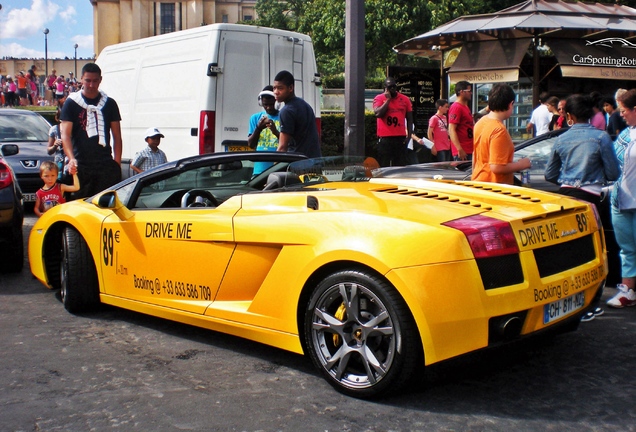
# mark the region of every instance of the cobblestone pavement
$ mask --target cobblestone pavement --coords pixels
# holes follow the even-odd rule
[[[632,374],[635,365],[636,307],[620,310],[605,308],[605,315],[580,326],[578,332],[466,356],[429,368],[426,380],[400,396],[378,401],[361,401],[338,394],[315,371],[309,359],[249,341],[109,307],[89,316],[68,315],[54,293],[47,290],[29,274],[28,265],[20,275],[0,275],[0,345],[3,351],[0,367],[0,431],[167,431],[180,430],[259,431],[636,431],[636,380]],[[35,220],[28,218],[24,229],[28,231]],[[616,290],[607,288],[604,298],[609,298]]]

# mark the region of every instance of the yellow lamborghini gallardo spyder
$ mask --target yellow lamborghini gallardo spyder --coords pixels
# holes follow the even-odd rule
[[[307,159],[302,156],[275,152],[245,152],[198,156],[171,162],[126,180],[91,198],[65,203],[46,212],[33,227],[28,244],[32,273],[49,288],[59,290],[63,305],[71,313],[83,313],[107,304],[250,339],[294,352],[308,354],[327,381],[340,392],[366,399],[398,390],[428,365],[466,353],[549,331],[573,330],[603,286],[607,271],[603,234],[594,207],[581,201],[528,188],[466,181],[443,181],[401,178],[375,178],[368,162],[354,156]]]

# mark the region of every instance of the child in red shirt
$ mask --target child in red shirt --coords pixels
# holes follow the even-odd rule
[[[73,175],[73,185],[68,185],[57,182],[58,176],[58,168],[55,162],[48,161],[41,163],[40,172],[40,176],[44,182],[44,186],[36,192],[36,200],[34,209],[34,213],[39,217],[46,211],[55,206],[66,202],[64,195],[65,192],[74,192],[79,190],[80,186],[76,167],[73,168],[72,177]]]

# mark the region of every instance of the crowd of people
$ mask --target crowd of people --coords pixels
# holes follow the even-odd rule
[[[413,138],[420,145],[425,145],[426,141],[434,143],[431,149],[432,161],[472,160],[474,151],[476,123],[491,113],[488,107],[478,112],[471,112],[473,85],[466,81],[458,81],[455,86],[455,101],[440,99],[435,102],[436,112],[428,121],[427,138],[409,134],[409,119],[413,125],[413,108],[409,99],[398,91],[394,79],[389,77],[385,83],[384,92],[374,98],[373,107],[377,120],[377,149],[380,166],[403,165],[409,163],[409,139]],[[568,127],[564,109],[567,97],[560,98],[545,92],[539,96],[540,103],[532,112],[526,123],[528,135],[537,136],[549,131]],[[616,95],[604,95],[596,91],[589,94],[593,108],[590,124],[600,130],[607,132],[613,141],[627,126],[617,107]],[[500,92],[501,86],[495,85]]]
[[[0,76],[0,106],[5,107],[32,106],[46,106],[57,105],[59,100],[64,98],[70,94],[79,90],[79,84],[72,71],[67,76],[61,75],[57,76],[55,68],[48,77],[39,76],[35,64],[27,71],[19,71],[13,76],[9,74]]]
[[[596,91],[586,94],[575,94],[561,98],[545,93],[540,94],[539,104],[532,112],[526,124],[528,134],[537,136],[556,129],[568,129],[557,138],[544,173],[545,179],[559,185],[559,193],[589,202],[596,206],[604,226],[613,226],[620,253],[622,281],[616,285],[618,293],[606,302],[609,307],[619,308],[636,305],[636,166],[633,162],[636,157],[636,90],[619,89],[614,95],[603,95]],[[527,158],[514,161],[514,144],[504,122],[513,115],[516,96],[512,87],[506,84],[494,84],[488,93],[488,107],[474,115],[470,110],[472,99],[472,84],[461,80],[455,86],[456,100],[451,104],[443,98],[436,102],[436,113],[429,119],[428,138],[432,143],[431,154],[437,161],[460,160],[472,160],[472,180],[514,185],[514,173],[530,169],[533,162]],[[384,92],[375,98],[373,106],[377,121],[378,153],[380,166],[399,165],[408,159],[408,140],[413,110],[410,101],[399,93],[392,78],[385,80]],[[603,290],[599,290],[590,311],[581,320],[589,321],[605,313],[599,303]],[[425,139],[412,135],[421,145]],[[609,189],[611,199],[606,198]]]

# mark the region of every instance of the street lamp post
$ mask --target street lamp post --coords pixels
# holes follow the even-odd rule
[[[77,53],[78,43],[74,44],[74,78],[77,79]]]
[[[45,36],[45,83],[48,78],[48,38],[49,28],[44,28],[43,32]]]

